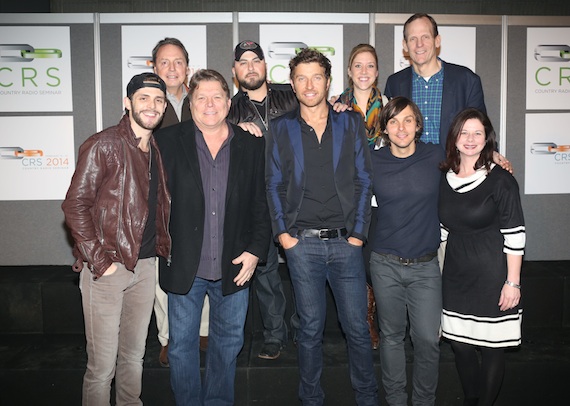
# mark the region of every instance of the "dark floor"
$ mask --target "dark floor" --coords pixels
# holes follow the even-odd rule
[[[79,405],[81,401],[81,384],[86,360],[84,337],[76,334],[40,335],[0,335],[0,380],[2,388],[0,395],[0,405]],[[570,329],[560,330],[534,329],[526,332],[524,342],[520,349],[507,353],[507,368],[502,390],[495,406],[568,405],[568,389],[570,374]],[[249,337],[239,358],[236,379],[236,405],[260,405],[285,406],[298,404],[296,393],[298,375],[295,348],[291,343],[277,360],[270,361],[257,358],[257,353],[261,345],[261,337]],[[338,334],[329,333],[325,338],[325,365],[322,383],[325,392],[327,405],[353,405],[354,401],[348,378],[345,346],[342,337]],[[160,367],[157,360],[159,345],[155,339],[149,337],[144,374],[142,399],[146,405],[174,405],[169,385],[169,370]],[[436,405],[461,406],[461,392],[449,344],[443,342],[441,348],[440,376]],[[377,374],[379,375],[379,357],[376,351],[375,356]],[[411,357],[407,364],[411,368]]]
[[[74,331],[69,331],[69,321],[78,310],[65,311],[70,305],[61,301],[76,292],[74,285],[69,289],[67,272],[63,294],[47,282],[55,283],[52,275],[39,291],[43,292],[43,332],[20,332],[7,330],[6,310],[0,309],[0,319],[5,329],[0,331],[0,405],[79,405],[81,401],[81,385],[86,361],[84,337],[74,322]],[[527,287],[522,347],[507,353],[507,366],[503,386],[495,406],[520,406],[567,405],[570,391],[570,327],[561,320],[568,320],[568,299],[566,293],[559,298],[558,293],[567,291],[569,261],[555,265],[546,263],[526,264],[526,286],[533,285],[533,292]],[[295,348],[291,341],[277,360],[263,360],[256,357],[262,344],[255,298],[252,298],[246,331],[245,346],[239,357],[236,378],[236,405],[260,405],[281,406],[298,405],[297,394],[298,373]],[[345,344],[333,317],[328,319],[324,342],[325,361],[322,383],[326,396],[326,405],[355,405],[348,375]],[[142,399],[146,405],[174,405],[169,383],[169,370],[158,365],[159,346],[153,318],[150,329],[144,366],[143,389]],[[442,341],[439,384],[436,404],[443,406],[462,406],[461,391],[449,344]],[[20,288],[4,277],[0,282],[0,304],[6,305],[8,292],[14,295]],[[51,312],[46,308],[51,300],[59,307],[61,320],[45,315]],[[376,372],[380,383],[380,355],[375,351]],[[63,333],[54,333],[57,323],[68,330]],[[412,356],[408,355],[408,375],[410,380]],[[14,314],[25,305],[9,310]],[[407,342],[408,354],[412,354],[411,347]],[[554,321],[553,314],[555,310],[559,312]],[[7,301],[14,307],[14,298]],[[382,405],[386,404],[381,392]],[[21,288],[30,290],[29,284]]]

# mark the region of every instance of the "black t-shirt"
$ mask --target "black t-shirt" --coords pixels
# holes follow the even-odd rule
[[[341,205],[336,189],[334,178],[332,127],[329,120],[319,143],[313,128],[302,121],[301,126],[305,169],[306,177],[303,200],[296,223],[296,228],[301,229],[344,228],[345,224]]]
[[[146,225],[143,234],[141,247],[139,255],[139,259],[149,258],[156,256],[156,218],[157,204],[158,182],[158,171],[156,161],[156,152],[150,145],[149,187],[148,206],[149,212]]]

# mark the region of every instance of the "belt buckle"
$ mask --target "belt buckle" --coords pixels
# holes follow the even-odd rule
[[[319,232],[319,239],[324,240],[329,240],[330,237],[329,232],[331,230],[327,229],[320,229]]]
[[[408,266],[414,262],[410,259],[402,258],[400,256],[399,261],[400,263],[405,266]]]

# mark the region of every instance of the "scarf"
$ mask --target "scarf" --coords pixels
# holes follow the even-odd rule
[[[381,135],[379,120],[380,113],[383,106],[382,97],[380,90],[373,86],[367,105],[366,116],[357,103],[353,93],[353,89],[348,88],[340,95],[338,100],[344,104],[346,104],[353,109],[353,111],[360,113],[364,120],[369,147],[375,145],[378,139]]]

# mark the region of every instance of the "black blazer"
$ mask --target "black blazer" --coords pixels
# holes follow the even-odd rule
[[[367,143],[362,115],[349,111],[340,113],[334,112],[329,106],[329,119],[331,123],[333,144],[333,173],[336,189],[349,235],[365,241],[368,234],[371,214],[372,178],[372,168],[369,148]],[[296,109],[270,122],[270,129],[267,139],[267,154],[266,173],[267,193],[274,235],[276,237],[285,232],[295,235],[294,229],[304,196],[306,178],[305,163],[300,122],[300,110]]]
[[[195,278],[200,260],[204,229],[205,204],[195,137],[195,125],[193,119],[162,129],[154,134],[161,152],[167,177],[167,182],[172,198],[172,207],[169,229],[172,240],[171,262],[164,258],[160,258],[160,270],[159,274],[160,286],[167,291],[179,294],[186,294],[190,289]],[[230,164],[226,197],[226,209],[224,221],[224,237],[222,257],[222,291],[224,295],[234,293],[249,286],[249,282],[239,288],[233,281],[241,269],[241,264],[235,266],[230,261],[247,251],[265,261],[271,239],[271,229],[265,192],[264,171],[265,159],[264,154],[265,142],[264,138],[257,138],[233,125],[234,136],[230,144]]]

